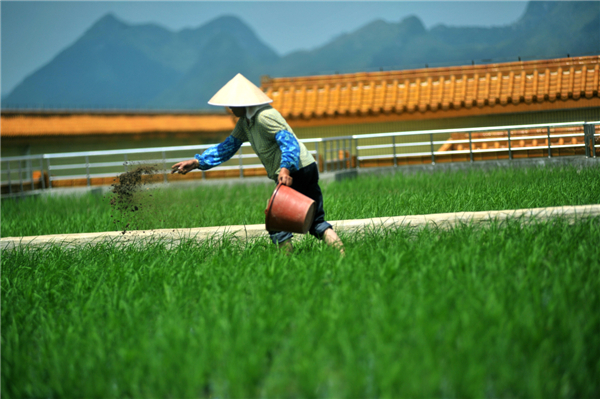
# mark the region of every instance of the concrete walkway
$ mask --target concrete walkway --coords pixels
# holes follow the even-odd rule
[[[443,213],[435,214],[334,221],[330,222],[338,233],[351,234],[396,227],[418,228],[428,226],[437,226],[441,228],[448,228],[456,225],[467,224],[484,224],[496,220],[500,221],[512,218],[519,218],[526,222],[535,220],[540,221],[547,220],[551,218],[560,217],[573,221],[577,219],[600,216],[600,205],[570,206],[513,210],[473,212]],[[253,225],[240,225],[197,228],[148,230],[144,231],[111,232],[68,234],[22,237],[9,237],[0,239],[0,249],[4,250],[21,246],[42,247],[50,244],[68,247],[75,247],[87,244],[93,244],[113,242],[120,244],[158,240],[165,240],[174,245],[182,240],[192,239],[200,241],[230,236],[245,240],[268,236],[263,223]]]

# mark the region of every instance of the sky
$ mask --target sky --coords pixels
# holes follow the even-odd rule
[[[173,31],[178,31],[184,28],[196,28],[222,15],[235,15],[252,28],[260,39],[281,55],[303,49],[308,50],[321,46],[342,33],[349,33],[374,20],[381,19],[390,22],[398,22],[411,15],[419,17],[427,29],[439,24],[451,26],[500,26],[513,23],[524,13],[527,3],[522,1],[350,1],[169,1],[11,1],[1,0],[0,4],[1,56],[0,60],[1,72],[0,90],[3,96],[7,94],[26,77],[50,61],[60,52],[72,44],[101,17],[109,13],[129,24],[157,24]]]

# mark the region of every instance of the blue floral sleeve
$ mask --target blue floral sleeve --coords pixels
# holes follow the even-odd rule
[[[199,169],[203,170],[207,170],[229,160],[238,150],[242,146],[242,141],[230,135],[221,143],[207,149],[201,155],[196,153],[195,157],[199,162]]]
[[[282,153],[282,157],[281,161],[280,168],[285,168],[292,172],[296,172],[299,168],[300,154],[300,148],[297,140],[293,134],[285,130],[282,130],[277,133],[275,137],[278,144],[280,148]]]

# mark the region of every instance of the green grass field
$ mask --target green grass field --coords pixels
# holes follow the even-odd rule
[[[560,221],[522,226],[516,221],[480,228],[465,226],[448,231],[432,229],[379,232],[363,237],[345,237],[347,256],[343,259],[332,249],[314,240],[302,240],[290,258],[278,253],[266,239],[251,243],[224,241],[200,244],[189,242],[169,250],[161,241],[147,247],[102,245],[75,250],[57,248],[9,250],[2,255],[2,393],[5,398],[34,397],[119,398],[278,397],[598,397],[600,369],[600,218],[570,224]]]
[[[500,169],[488,172],[482,171],[438,173],[433,174],[421,173],[413,175],[368,176],[336,183],[323,184],[326,216],[329,220],[335,220],[451,212],[513,209],[550,206],[600,204],[600,168],[559,167],[530,169]],[[121,230],[129,223],[128,230],[137,229],[183,228],[264,223],[264,210],[275,185],[258,184],[251,186],[198,186],[194,188],[169,188],[142,190],[137,199],[140,211],[121,216],[109,207],[110,193],[106,197],[98,196],[29,198],[21,201],[2,200],[2,237],[109,231]]]
[[[553,397],[600,397],[600,217],[569,223],[563,219],[525,224],[512,220],[480,227],[466,225],[447,230],[433,228],[384,230],[344,237],[346,256],[312,238],[297,241],[295,254],[285,257],[266,238],[247,243],[229,238],[201,243],[188,241],[174,247],[163,241],[122,246],[107,244],[70,249],[54,246],[8,250],[1,252],[2,393],[5,398],[94,398],[403,397]],[[368,177],[323,185],[329,220],[383,216],[600,203],[600,168],[550,168]],[[135,223],[159,228],[263,222],[263,209],[273,187],[268,185],[147,191],[139,201],[149,209]],[[108,198],[88,196],[67,198],[56,197],[2,202],[2,236],[114,230]]]

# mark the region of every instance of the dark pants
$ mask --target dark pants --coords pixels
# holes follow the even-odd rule
[[[290,174],[293,180],[291,188],[307,196],[315,201],[316,210],[314,220],[308,232],[319,239],[322,239],[324,231],[332,227],[325,219],[325,215],[323,207],[323,198],[321,190],[318,184],[319,177],[319,173],[316,162],[309,165],[295,172]],[[293,237],[293,234],[289,232],[269,232],[271,238],[274,244],[283,242]]]

